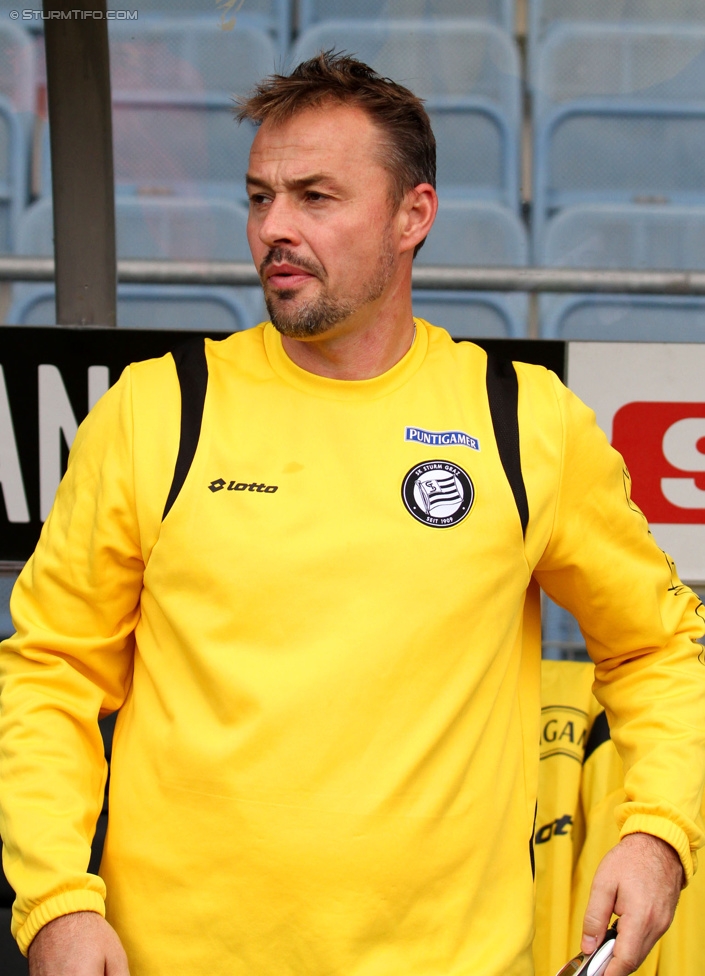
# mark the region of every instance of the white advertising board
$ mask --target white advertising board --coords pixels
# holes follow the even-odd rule
[[[567,385],[596,412],[597,420],[613,445],[624,457],[631,475],[633,497],[648,519],[655,539],[675,560],[681,579],[694,584],[705,584],[705,344],[618,343],[570,342],[567,351]]]

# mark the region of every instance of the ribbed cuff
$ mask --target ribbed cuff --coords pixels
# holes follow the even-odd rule
[[[663,817],[647,814],[635,814],[627,818],[620,832],[620,840],[626,835],[634,833],[645,833],[658,837],[672,846],[678,854],[685,872],[685,885],[689,883],[692,878],[696,864],[694,855],[691,851],[689,840],[685,832],[675,823]]]
[[[31,942],[42,927],[56,918],[65,915],[83,911],[93,911],[105,918],[105,905],[103,897],[96,892],[84,889],[63,892],[50,898],[32,910],[18,930],[13,932],[21,952],[26,956]]]

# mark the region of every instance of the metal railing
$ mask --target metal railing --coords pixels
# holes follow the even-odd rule
[[[413,286],[424,289],[513,292],[528,292],[683,295],[705,296],[705,271],[678,271],[586,269],[570,269],[531,267],[468,268],[443,266],[416,266],[413,271]],[[249,263],[198,261],[120,260],[117,265],[119,282],[127,283],[236,286],[252,286],[260,283],[256,269]],[[54,262],[52,258],[0,257],[0,281],[54,281]]]

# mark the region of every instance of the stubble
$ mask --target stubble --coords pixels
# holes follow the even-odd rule
[[[272,323],[281,334],[294,339],[310,338],[323,334],[381,296],[392,274],[395,260],[390,233],[385,236],[374,275],[366,281],[361,283],[359,288],[346,296],[332,296],[328,288],[326,270],[318,263],[300,258],[290,249],[279,247],[272,249],[261,263],[259,271],[263,282],[265,268],[272,263],[290,263],[315,276],[322,283],[318,295],[307,301],[298,299],[296,289],[271,291],[264,286],[265,303]]]

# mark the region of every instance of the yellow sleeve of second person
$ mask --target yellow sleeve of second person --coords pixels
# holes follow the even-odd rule
[[[572,885],[570,935],[572,944],[579,945],[584,917],[594,874],[602,858],[619,839],[614,813],[624,802],[624,791],[622,785],[622,764],[613,743],[608,739],[594,751],[584,765],[580,794],[580,801],[584,814],[586,829],[584,840],[577,851],[578,859]],[[699,976],[702,970],[703,922],[705,915],[705,872],[699,871],[682,894],[672,924],[635,973],[635,976]]]

